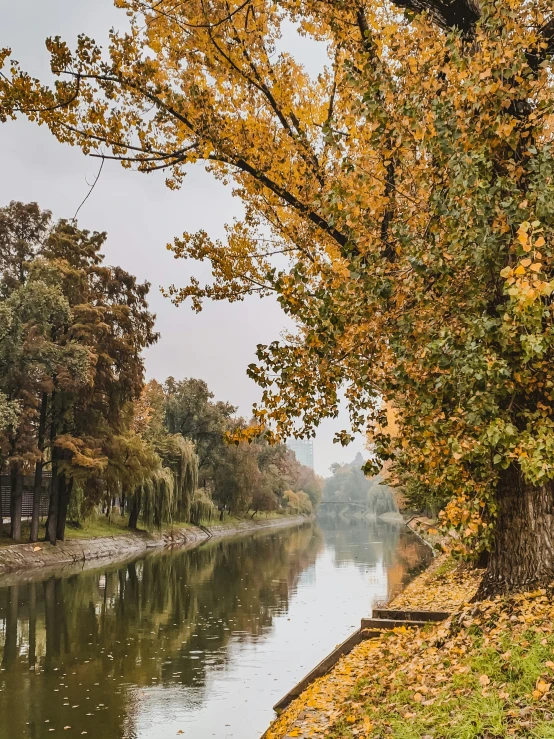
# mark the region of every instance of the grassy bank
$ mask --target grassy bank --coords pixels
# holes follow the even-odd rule
[[[266,734],[267,739],[322,737],[329,739],[368,739],[390,737],[401,739],[490,739],[494,737],[532,737],[536,739],[554,739],[554,657],[554,613],[553,592],[544,590],[477,603],[470,603],[482,574],[478,571],[461,571],[443,554],[393,602],[397,608],[445,609],[455,614],[446,622],[414,632],[400,628],[377,639],[365,641],[339,662],[333,671],[316,682],[275,721]]]
[[[127,520],[119,516],[114,516],[110,521],[104,515],[99,515],[91,518],[82,524],[82,527],[77,528],[70,525],[66,526],[65,536],[66,540],[87,539],[126,534],[131,533],[127,526]],[[9,536],[10,528],[9,524],[4,524],[3,531],[4,535],[0,539],[0,547],[15,545],[15,543]],[[29,541],[30,525],[28,521],[22,521],[22,543],[26,543]],[[41,524],[39,528],[39,540],[43,540],[45,536],[45,525]]]
[[[127,527],[128,516],[121,516],[113,512],[109,519],[103,514],[92,516],[77,527],[70,524],[66,526],[65,541],[99,538],[122,535],[129,536],[135,533]],[[251,515],[241,516],[226,515],[223,521],[212,519],[202,521],[202,525],[208,528],[213,527],[221,528],[225,527],[232,528],[239,524],[253,520],[262,521],[286,518],[288,516],[274,512],[258,513],[252,520]],[[4,524],[3,531],[3,536],[0,536],[0,547],[12,546],[16,543],[9,537],[10,529],[9,524]],[[182,530],[193,527],[191,523],[177,522],[169,524],[164,524],[161,531],[166,532],[173,530]],[[25,520],[22,524],[22,543],[29,543],[30,523]],[[39,528],[39,542],[45,538],[45,526],[43,522]],[[144,534],[146,529],[139,520],[139,534]],[[160,533],[157,529],[150,533]]]

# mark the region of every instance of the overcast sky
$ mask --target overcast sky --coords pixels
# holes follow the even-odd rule
[[[161,335],[159,342],[145,353],[147,375],[162,381],[170,374],[177,378],[203,377],[218,399],[227,400],[238,406],[241,414],[249,416],[252,403],[260,399],[260,388],[246,376],[246,366],[255,359],[256,345],[278,339],[287,319],[273,299],[250,298],[238,304],[210,303],[197,315],[187,306],[175,307],[159,294],[160,286],[184,284],[190,274],[205,275],[207,267],[174,259],[164,246],[176,235],[204,228],[213,238],[223,236],[223,225],[242,214],[240,201],[199,166],[191,167],[180,191],[166,189],[163,174],[141,174],[122,169],[116,162],[106,162],[96,187],[79,213],[79,226],[109,233],[105,251],[107,263],[117,264],[152,284],[150,306],[157,315],[157,328]],[[98,160],[85,157],[79,150],[58,143],[46,129],[21,120],[0,125],[0,207],[12,200],[35,201],[52,211],[55,217],[72,218],[98,172]],[[59,35],[73,47],[78,33],[84,33],[103,43],[110,27],[121,28],[125,21],[124,12],[116,10],[110,0],[1,0],[0,48],[8,46],[26,71],[43,79],[49,76],[48,56],[43,41],[48,36]],[[315,442],[315,463],[317,472],[325,476],[334,461],[351,461],[363,447],[362,440],[344,449],[332,442],[333,434],[347,424],[345,416],[338,420],[323,422]],[[304,62],[309,72],[315,74],[326,61],[324,46],[301,39],[292,29],[285,42]]]

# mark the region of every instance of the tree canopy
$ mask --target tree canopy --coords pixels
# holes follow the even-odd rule
[[[128,527],[158,527],[175,521],[199,523],[214,516],[216,503],[223,514],[278,510],[305,514],[312,513],[321,496],[321,481],[309,470],[300,466],[285,445],[245,444],[238,447],[224,443],[227,432],[248,426],[230,403],[217,401],[204,381],[192,378],[179,381],[169,377],[163,385],[154,380],[145,383],[142,350],[158,339],[147,301],[149,287],[119,267],[105,266],[100,251],[107,234],[80,230],[75,222],[52,222],[50,211],[42,211],[36,203],[25,204],[14,201],[0,212],[0,473],[9,472],[11,537],[18,542],[22,537],[22,502],[27,479],[34,473],[30,541],[38,540],[41,502],[47,489],[48,513],[45,536],[52,544],[64,539],[68,514],[77,524],[101,507],[110,518],[115,507],[128,516]],[[5,514],[0,504],[0,535]],[[294,506],[283,493],[291,490]]]
[[[37,539],[39,502],[44,467],[50,472],[50,507],[47,530],[48,540],[63,539],[68,506],[74,484],[87,489],[94,504],[98,480],[113,471],[115,439],[126,435],[131,417],[128,406],[139,397],[143,384],[142,349],[156,341],[153,315],[149,312],[146,299],[150,287],[118,267],[105,267],[100,249],[107,235],[80,230],[77,225],[64,221],[51,225],[51,215],[34,204],[13,203],[0,210],[0,312],[3,318],[0,334],[0,391],[11,416],[4,420],[0,441],[0,466],[8,462],[12,479],[11,534],[18,541],[21,535],[21,506],[23,477],[34,465],[36,494],[31,539]]]
[[[354,431],[369,424],[378,458],[392,460],[391,470],[410,491],[431,489],[446,504],[445,520],[458,531],[461,554],[493,548],[483,592],[514,589],[549,580],[554,572],[553,533],[549,523],[554,473],[552,344],[553,188],[551,55],[554,51],[554,19],[550,2],[406,0],[346,3],[341,0],[219,3],[117,0],[132,25],[127,33],[112,32],[106,52],[84,35],[73,52],[60,38],[47,41],[58,82],[51,90],[13,64],[2,82],[2,116],[25,115],[49,126],[59,140],[75,144],[93,156],[110,157],[144,172],[166,168],[170,187],[179,187],[188,164],[201,160],[218,179],[232,179],[245,207],[245,219],[229,226],[227,242],[214,242],[207,233],[183,234],[171,247],[177,257],[210,260],[214,280],[168,289],[175,302],[190,299],[197,310],[205,298],[236,300],[248,293],[273,294],[299,327],[287,340],[260,347],[250,374],[264,389],[262,406],[256,410],[261,428],[273,424],[278,439],[292,433],[298,420],[309,434],[324,416],[336,416],[340,388],[344,385]],[[315,80],[279,44],[286,23],[328,46],[329,65]],[[387,434],[384,401],[395,409],[399,434]],[[274,262],[276,254],[289,257],[287,269]],[[344,430],[338,438],[347,443],[352,430]],[[524,550],[523,566],[512,558]]]

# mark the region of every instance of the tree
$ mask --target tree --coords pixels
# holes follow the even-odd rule
[[[252,445],[244,444],[226,446],[224,453],[218,461],[213,473],[214,485],[213,499],[219,507],[221,520],[223,518],[225,510],[235,515],[248,510],[254,496],[261,489],[262,479],[258,465],[256,448]]]
[[[74,482],[95,496],[100,488],[96,481],[104,476],[108,463],[108,453],[118,447],[113,438],[127,435],[130,418],[127,405],[141,393],[144,370],[141,350],[157,339],[146,299],[149,287],[119,268],[104,266],[99,252],[106,234],[83,232],[75,224],[62,221],[50,228],[50,213],[39,209],[37,204],[12,203],[0,211],[0,309],[3,319],[0,331],[0,388],[13,410],[18,410],[17,424],[7,423],[0,446],[9,461],[12,481],[11,536],[20,539],[23,472],[32,464],[36,465],[31,540],[36,542],[43,468],[48,463],[51,469],[50,499],[46,538],[53,544],[64,537],[67,512]]]
[[[301,491],[307,494],[314,510],[318,507],[323,492],[323,480],[310,468],[301,464],[292,450],[282,443],[269,444],[261,438],[257,443],[258,453],[258,462],[266,487],[270,488],[278,500],[282,499],[284,493],[287,489],[297,492]]]
[[[50,228],[51,220],[51,211],[41,210],[37,203],[24,204],[13,200],[8,206],[0,209],[0,260],[1,288],[2,294],[6,295],[25,282],[30,264],[38,255]]]
[[[24,282],[14,281],[9,285],[9,270],[5,271],[6,280],[2,284],[4,297],[0,297],[0,309],[3,319],[0,335],[0,384],[13,409],[18,407],[17,423],[12,422],[4,432],[6,436],[3,444],[10,467],[11,479],[11,499],[10,514],[12,539],[19,541],[21,537],[21,512],[24,471],[35,464],[35,489],[31,539],[36,540],[44,458],[47,402],[53,376],[62,373],[75,384],[85,382],[88,376],[88,352],[78,345],[61,346],[53,339],[61,327],[71,319],[71,310],[61,288],[61,281],[39,259],[24,265],[19,264],[17,272]]]
[[[396,507],[389,488],[383,485],[380,476],[369,479],[363,474],[363,458],[359,452],[350,464],[335,464],[331,466],[332,476],[325,480],[323,495],[324,501],[341,502],[354,502],[365,505],[370,512],[376,515],[396,511]],[[339,512],[340,508],[338,506],[336,511],[331,510],[330,512]]]
[[[307,494],[302,491],[295,492],[291,490],[286,490],[284,493],[284,499],[286,507],[291,513],[303,515],[311,515],[313,511],[311,502]]]
[[[18,417],[19,409],[18,405],[16,401],[10,401],[4,393],[0,393],[0,431],[4,431],[7,429],[16,425]]]
[[[103,265],[100,250],[107,234],[80,230],[73,224],[61,220],[50,234],[41,253],[62,278],[63,291],[71,307],[73,319],[56,338],[62,344],[78,341],[92,353],[92,374],[86,386],[76,388],[67,384],[63,375],[56,375],[53,393],[50,427],[51,438],[52,478],[47,536],[51,543],[63,538],[68,506],[74,481],[78,480],[86,485],[87,480],[102,475],[108,463],[107,451],[113,436],[125,434],[129,424],[128,404],[139,397],[144,383],[144,366],[141,351],[158,339],[154,329],[155,316],[149,313],[147,299],[150,284],[137,282],[136,278],[120,268]]]
[[[209,389],[205,381],[193,378],[177,381],[170,376],[164,384],[165,402],[165,422],[170,433],[180,434],[194,442],[199,459],[199,470],[204,472],[213,467],[223,446],[223,436],[236,409],[229,403],[221,401],[213,401],[214,395]]]
[[[205,297],[239,300],[244,294],[273,292],[298,325],[297,335],[263,348],[249,373],[264,387],[263,406],[256,410],[262,427],[274,420],[277,438],[290,435],[298,419],[309,434],[324,415],[336,416],[339,391],[345,384],[353,428],[372,425],[377,455],[392,460],[391,471],[405,486],[427,485],[447,504],[445,518],[460,531],[461,553],[474,554],[487,545],[492,552],[481,595],[548,583],[554,574],[554,532],[550,523],[554,494],[551,298],[553,262],[551,59],[554,48],[554,21],[550,4],[427,0],[395,0],[396,12],[385,2],[224,3],[146,3],[130,0],[121,3],[133,21],[129,35],[112,34],[108,58],[85,36],[73,54],[60,39],[49,40],[54,72],[63,77],[51,91],[15,67],[11,79],[3,82],[3,116],[16,115],[18,109],[50,126],[55,135],[95,155],[114,157],[143,171],[167,167],[170,186],[179,186],[186,164],[201,159],[218,178],[233,178],[247,211],[244,220],[229,228],[227,244],[212,242],[206,233],[186,234],[173,245],[176,256],[211,260],[214,280],[169,290],[177,301],[191,298],[197,310]],[[328,44],[331,68],[312,81],[290,54],[274,53],[284,20],[292,20],[303,32]],[[382,402],[396,409],[399,434],[388,435]],[[271,262],[274,253],[287,253],[292,266],[278,269]],[[352,436],[346,429],[338,438],[346,443]]]
[[[36,203],[25,204],[12,201],[9,206],[0,209],[0,294],[3,329],[0,334],[0,353],[2,357],[3,373],[2,384],[7,395],[11,416],[0,431],[11,429],[4,441],[5,455],[10,461],[11,493],[10,517],[12,538],[20,540],[21,508],[24,467],[36,460],[36,478],[42,475],[42,454],[44,447],[44,431],[35,443],[33,436],[33,423],[38,407],[42,422],[46,409],[46,394],[44,390],[50,370],[61,358],[49,339],[60,316],[64,320],[68,313],[57,285],[48,286],[36,272],[29,284],[30,268],[38,254],[48,230],[51,214],[47,211],[41,211]],[[33,520],[38,518],[38,503],[33,509]],[[14,412],[17,408],[18,424],[14,423]]]
[[[139,433],[141,441],[149,447],[157,462],[151,470],[146,467],[146,473],[138,486],[135,482],[133,503],[129,523],[130,528],[136,528],[141,507],[146,524],[160,526],[163,522],[172,520],[189,521],[198,480],[198,457],[193,443],[182,435],[169,433],[165,423],[166,399],[163,387],[155,379],[145,386],[139,399],[134,405],[134,431]],[[197,497],[194,515],[202,516],[207,510],[203,500]]]

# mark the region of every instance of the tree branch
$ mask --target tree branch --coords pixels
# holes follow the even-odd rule
[[[225,158],[221,156],[211,155],[209,159],[237,167],[250,175],[274,193],[300,213],[302,213],[313,223],[334,239],[341,247],[346,247],[349,242],[348,237],[333,227],[321,216],[313,211],[287,190],[281,187],[262,172],[258,171],[242,158],[238,158],[234,160]]]

